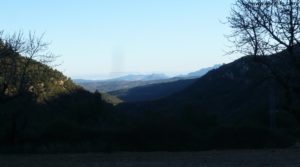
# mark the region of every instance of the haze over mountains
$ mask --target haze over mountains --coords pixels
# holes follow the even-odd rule
[[[152,74],[129,74],[122,76],[114,78],[108,79],[98,80],[94,80],[78,79],[74,79],[75,82],[78,83],[98,82],[103,81],[139,81],[143,80],[143,81],[160,80],[170,78],[167,75],[163,74],[158,74],[154,73]]]
[[[116,78],[105,80],[92,80],[74,79],[74,82],[80,85],[85,88],[85,89],[90,91],[93,92],[97,90],[100,92],[105,92],[105,93],[113,91],[128,89],[141,86],[160,83],[172,82],[185,79],[190,79],[200,77],[204,75],[209,71],[213,69],[215,69],[222,66],[218,64],[211,67],[201,69],[197,71],[189,73],[185,75],[179,75],[174,77],[170,77],[164,74],[160,74],[138,75],[131,74],[123,76]]]

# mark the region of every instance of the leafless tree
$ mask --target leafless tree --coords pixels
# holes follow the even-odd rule
[[[47,78],[46,68],[39,64],[48,64],[54,61],[56,57],[50,52],[48,50],[49,43],[43,41],[43,36],[45,35],[38,36],[33,32],[29,32],[27,36],[21,31],[14,33],[11,35],[5,35],[2,30],[0,33],[0,86],[1,90],[0,95],[4,95],[0,102],[11,102],[13,105],[15,101],[19,104],[12,107],[14,108],[9,113],[11,116],[11,136],[10,138],[11,144],[16,144],[18,141],[18,133],[24,129],[28,120],[28,112],[25,106],[30,104],[27,104],[27,98],[17,98],[27,93],[28,89],[31,85],[36,85]],[[12,86],[11,90],[8,89]],[[6,96],[7,93],[10,96]]]
[[[48,50],[49,43],[43,41],[44,34],[37,36],[35,32],[30,32],[26,35],[21,31],[14,33],[11,35],[4,35],[3,31],[1,31],[0,36],[0,60],[3,59],[2,65],[6,65],[6,67],[2,69],[7,72],[3,72],[5,82],[14,82],[18,81],[16,86],[16,90],[15,95],[24,93],[32,80],[29,76],[29,68],[32,64],[37,62],[44,64],[49,64],[55,61],[56,56],[50,52]],[[40,73],[39,68],[33,72]],[[18,59],[18,57],[22,57],[22,59]],[[31,69],[31,74],[33,71]]]
[[[234,46],[233,45],[234,49],[229,53],[233,53],[238,52],[247,55],[252,55],[256,56],[265,54],[265,51],[262,39],[263,35],[264,35],[262,30],[256,22],[254,22],[252,17],[250,17],[250,13],[245,9],[243,7],[238,1],[232,8],[231,10],[231,14],[227,19],[230,26],[233,30],[232,34],[228,35],[230,42],[232,42]]]
[[[285,50],[288,52],[296,66],[300,66],[294,53],[296,45],[299,45],[300,41],[300,0],[237,0],[233,5],[230,16],[228,18],[228,22],[233,31],[233,33],[229,36],[235,47],[234,51],[249,55],[270,55]],[[270,70],[274,79],[285,89],[286,103],[286,108],[289,112],[294,110],[291,108],[293,99],[292,95],[294,91],[289,80],[279,74],[278,70],[276,70],[267,63],[263,61],[259,61]],[[270,115],[270,127],[273,128],[275,118],[273,113],[275,104],[274,99],[270,99],[270,111],[272,112]],[[270,88],[271,93],[275,90]],[[292,75],[287,78],[293,77]]]
[[[232,6],[231,14],[228,18],[228,22],[233,30],[233,32],[230,37],[234,39],[233,42],[236,48],[241,49],[237,51],[242,52],[250,50],[252,55],[260,55],[271,54],[287,49],[289,53],[293,53],[293,49],[296,44],[299,44],[300,36],[300,22],[299,18],[300,14],[300,0],[237,0],[233,7]]]

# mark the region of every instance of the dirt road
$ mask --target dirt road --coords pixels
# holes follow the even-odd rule
[[[0,155],[0,167],[99,167],[173,167],[248,167],[252,166],[259,167],[285,167],[283,166],[292,167],[300,167],[300,149],[287,149],[285,150],[241,150],[219,151],[189,152],[181,152],[177,153],[167,152],[157,152],[145,153],[127,152],[104,154],[105,153],[74,154],[49,154],[39,155],[35,154],[29,155]]]

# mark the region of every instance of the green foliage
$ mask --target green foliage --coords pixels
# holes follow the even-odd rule
[[[29,60],[30,62],[28,66],[25,71],[22,71],[24,66],[27,61],[26,58],[19,56],[9,56],[0,59],[0,66],[1,64],[0,73],[0,84],[3,88],[4,83],[8,86],[4,92],[0,92],[2,95],[13,96],[17,95],[22,92],[32,93],[36,98],[37,102],[43,102],[63,93],[68,93],[80,88],[74,84],[71,80],[67,78],[61,73],[47,66],[33,60]],[[21,87],[21,84],[26,85],[23,87]]]

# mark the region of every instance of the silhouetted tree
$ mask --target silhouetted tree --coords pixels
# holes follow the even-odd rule
[[[273,54],[285,50],[289,51],[287,55],[291,56],[292,60],[299,69],[300,65],[294,52],[294,46],[299,45],[300,39],[300,0],[237,0],[233,5],[230,16],[228,18],[228,22],[233,31],[233,33],[229,36],[231,40],[236,48],[234,51],[242,53],[249,52],[246,54],[255,55],[260,55]],[[289,111],[293,111],[292,106],[293,99],[292,95],[294,91],[291,85],[291,81],[280,75],[278,71],[264,62],[260,61],[262,63],[272,71],[272,75],[285,90],[286,102],[286,109]],[[276,104],[270,99],[270,121],[270,128],[274,127],[274,118],[273,109]],[[293,78],[293,73],[288,77]]]
[[[300,22],[299,18],[300,14],[300,0],[237,0],[233,6],[231,12],[231,14],[228,18],[228,22],[230,26],[233,30],[233,32],[230,36],[233,42],[237,49],[233,50],[249,54],[249,52],[253,55],[263,55],[267,53],[270,54],[278,52],[287,49],[292,56],[294,46],[299,43],[300,37]]]
[[[229,34],[229,39],[234,45],[234,49],[230,53],[238,52],[247,55],[252,55],[256,56],[265,54],[265,50],[263,47],[262,39],[263,35],[264,35],[262,30],[259,26],[253,19],[252,17],[249,17],[250,13],[245,9],[242,6],[238,1],[232,8],[230,17],[227,17],[228,21],[228,22],[233,30],[232,34],[230,36]]]

